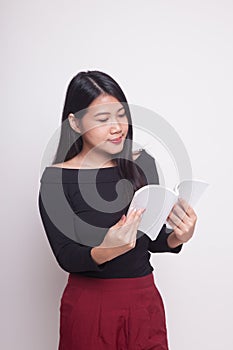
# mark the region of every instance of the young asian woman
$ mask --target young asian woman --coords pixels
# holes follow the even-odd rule
[[[72,78],[67,89],[63,111],[60,138],[53,164],[45,168],[42,176],[38,200],[41,219],[53,253],[60,267],[70,274],[60,302],[60,327],[59,350],[105,350],[168,349],[167,327],[163,301],[154,279],[153,268],[149,261],[151,254],[163,252],[180,253],[184,243],[190,240],[194,232],[197,217],[192,207],[182,200],[174,206],[167,219],[173,229],[168,229],[164,224],[157,238],[153,241],[145,234],[137,230],[145,208],[141,208],[126,215],[133,193],[143,185],[151,183],[160,183],[154,158],[144,149],[137,153],[132,152],[133,131],[130,111],[125,95],[117,82],[106,73],[94,70],[79,73]],[[121,179],[128,180],[118,187]]]

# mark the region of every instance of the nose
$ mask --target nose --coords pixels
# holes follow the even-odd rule
[[[111,132],[111,133],[120,132],[122,131],[122,129],[121,125],[119,121],[114,121],[111,126],[110,128]]]

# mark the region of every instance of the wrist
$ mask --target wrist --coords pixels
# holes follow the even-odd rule
[[[168,236],[167,241],[168,246],[172,249],[175,248],[184,243],[184,242],[177,238],[177,237],[174,231],[172,231],[172,233]]]
[[[109,248],[105,248],[98,246],[92,248],[90,253],[93,260],[99,265],[104,263],[110,260],[111,260],[110,255],[110,253]]]

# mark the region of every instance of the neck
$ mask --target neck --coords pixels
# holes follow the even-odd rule
[[[82,166],[80,167],[86,168],[84,167],[96,168],[109,167],[114,166],[117,164],[112,160],[111,155],[110,155],[106,153],[93,151],[82,149],[81,151],[76,157],[77,162]]]

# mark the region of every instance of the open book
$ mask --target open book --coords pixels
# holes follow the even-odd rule
[[[146,185],[135,191],[133,198],[127,212],[127,215],[132,208],[146,208],[142,215],[142,219],[137,229],[145,233],[153,240],[157,237],[162,227],[166,222],[168,216],[174,205],[178,200],[178,198],[182,198],[192,207],[196,204],[203,193],[209,185],[209,184],[203,181],[191,179],[193,180],[184,180],[175,186],[174,190],[169,189],[161,185],[155,184]]]

